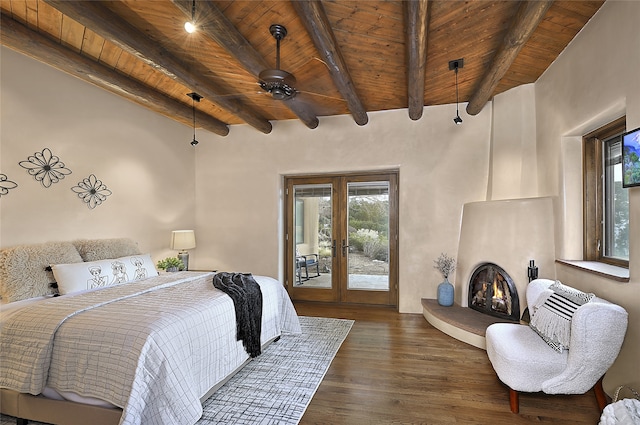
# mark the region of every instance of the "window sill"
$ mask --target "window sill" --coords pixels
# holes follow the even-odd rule
[[[629,270],[626,268],[611,265],[604,263],[593,261],[560,260],[556,260],[557,263],[562,264],[594,274],[616,281],[625,283],[629,282]]]

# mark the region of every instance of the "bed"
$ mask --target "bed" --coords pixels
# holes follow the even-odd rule
[[[60,258],[44,261],[55,265],[53,271],[42,274],[46,280],[63,277],[62,268],[89,270],[101,261],[113,262],[114,257],[133,265],[127,273],[133,281],[102,287],[83,277],[78,280],[88,287],[70,291],[66,284],[58,289],[65,295],[54,297],[49,293],[17,300],[6,289],[17,284],[10,275],[16,261],[4,249],[0,256],[3,301],[12,301],[2,306],[0,317],[0,408],[2,413],[21,418],[59,424],[195,424],[202,414],[202,402],[251,359],[241,341],[237,341],[235,311],[232,299],[212,285],[214,272],[184,272],[156,274],[155,269],[140,274],[141,264],[148,266],[150,258],[135,252],[132,244],[127,250],[80,256],[81,260],[62,264]],[[299,333],[300,327],[295,310],[282,284],[271,277],[254,276],[263,298],[260,340],[263,348],[286,332]],[[46,247],[38,246],[36,251],[47,257],[60,256],[60,251],[48,252]],[[25,255],[36,268],[45,267],[37,255]],[[57,264],[61,265],[59,273],[55,273]],[[77,245],[70,244],[80,253]]]

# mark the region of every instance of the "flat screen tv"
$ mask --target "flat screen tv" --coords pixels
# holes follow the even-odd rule
[[[628,131],[622,135],[622,155],[623,187],[626,188],[636,186],[640,186],[640,127],[634,130]]]

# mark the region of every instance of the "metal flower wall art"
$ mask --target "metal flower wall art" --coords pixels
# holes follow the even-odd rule
[[[47,148],[45,148],[41,152],[37,152],[33,155],[28,157],[26,161],[20,161],[19,165],[27,170],[30,175],[34,176],[35,180],[41,183],[42,187],[49,188],[52,184],[57,183],[67,175],[72,173],[71,169],[66,168],[64,163]]]
[[[94,174],[93,174],[79,182],[77,186],[72,187],[71,190],[77,194],[79,198],[83,200],[87,205],[89,209],[93,209],[103,203],[112,193],[102,181],[96,178]]]
[[[8,194],[10,189],[15,189],[18,185],[14,182],[8,179],[7,175],[3,174],[0,173],[0,197]]]

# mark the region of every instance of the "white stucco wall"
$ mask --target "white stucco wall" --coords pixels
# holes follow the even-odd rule
[[[140,248],[153,254],[154,258],[175,253],[169,250],[170,231],[179,228],[192,228],[195,223],[194,151],[189,144],[191,133],[186,127],[4,47],[0,49],[1,113],[0,142],[0,172],[19,185],[0,198],[0,246],[84,238],[130,237],[139,242]],[[47,189],[42,186],[18,163],[48,147],[73,173]],[[112,193],[103,204],[91,210],[70,189],[91,174],[101,180]]]
[[[493,106],[494,111],[493,120],[491,149],[490,182],[488,190],[488,200],[499,200],[519,198],[528,198],[538,196],[537,185],[536,140],[535,95],[534,84],[527,84],[515,88],[494,97]]]
[[[212,268],[247,271],[281,277],[282,211],[282,175],[289,174],[368,170],[396,168],[400,170],[400,312],[421,312],[420,298],[433,297],[441,279],[432,262],[442,252],[456,254],[462,208],[465,203],[486,200],[492,112],[490,104],[475,118],[463,114],[464,126],[454,125],[455,105],[426,108],[422,120],[409,120],[406,110],[372,113],[369,124],[360,128],[350,116],[322,118],[319,128],[312,131],[298,121],[276,122],[272,134],[265,135],[248,126],[233,126],[229,137],[220,137],[204,131],[197,132],[200,143],[195,150],[189,144],[190,129],[8,49],[2,48],[0,157],[0,172],[20,185],[0,199],[0,246],[80,238],[131,236],[156,259],[175,254],[167,248],[171,229],[195,227],[198,247],[191,251],[190,268]],[[74,173],[45,190],[17,163],[48,146]],[[103,204],[91,211],[69,189],[92,172],[114,193]]]
[[[384,169],[400,169],[399,231],[399,308],[401,312],[421,313],[420,298],[435,297],[437,284],[443,279],[433,267],[433,261],[442,251],[456,256],[462,207],[465,203],[486,199],[488,172],[491,108],[487,107],[476,117],[463,116],[464,125],[454,125],[455,105],[425,108],[422,120],[412,121],[405,110],[369,114],[369,124],[360,128],[350,116],[321,118],[318,129],[310,130],[298,121],[276,122],[271,134],[265,135],[247,126],[232,127],[229,136],[222,138],[211,135],[201,137],[196,159],[197,181],[196,185],[198,244],[197,267],[248,271],[281,277],[282,227],[282,176],[289,174],[345,172]]]
[[[640,36],[638,29],[640,17],[640,2],[612,0],[606,2],[583,30],[535,84],[540,195],[557,196],[556,215],[556,257],[568,259],[582,259],[582,221],[581,136],[621,116],[626,114],[628,130],[640,126]],[[619,304],[626,308],[629,314],[629,326],[621,354],[605,378],[605,389],[609,392],[618,385],[630,384],[636,389],[640,387],[640,266],[640,188],[633,188],[629,190],[630,208],[630,283],[622,283],[562,266],[557,266],[557,277],[565,282]]]

